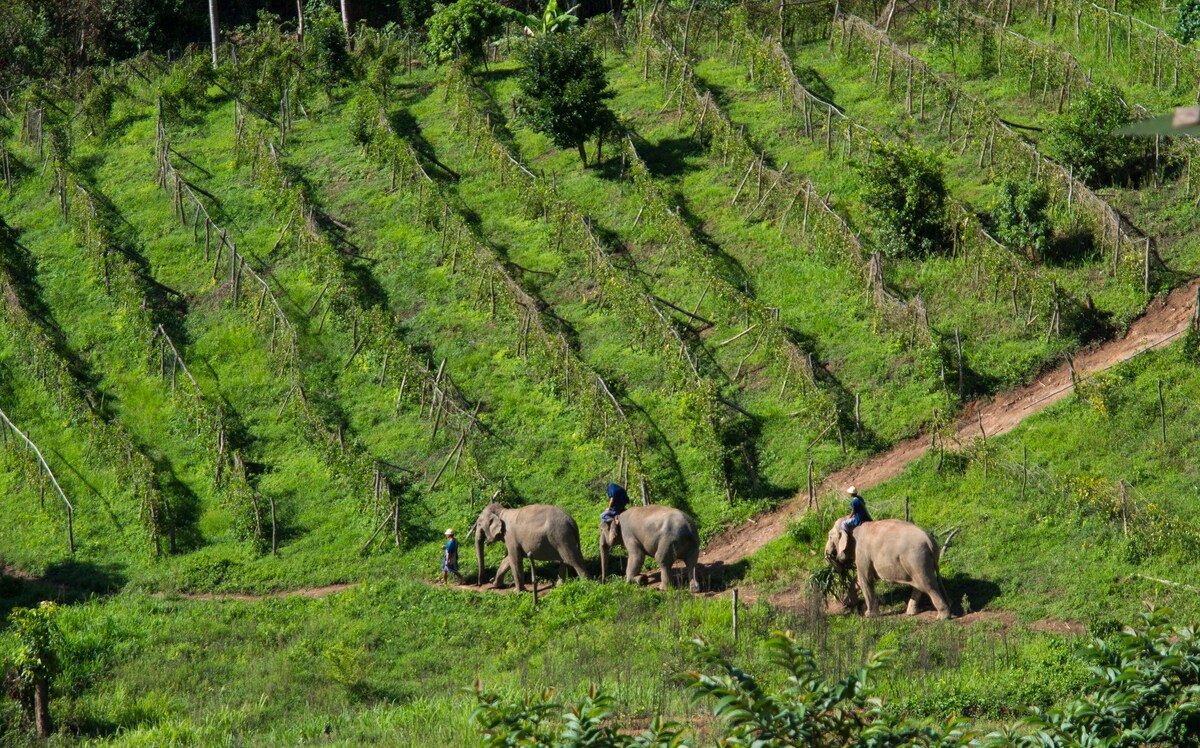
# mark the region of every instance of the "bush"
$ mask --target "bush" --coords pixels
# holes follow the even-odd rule
[[[427,50],[438,62],[446,62],[462,57],[469,65],[476,65],[485,60],[485,43],[501,31],[508,16],[504,8],[492,0],[458,0],[453,4],[439,8],[429,20]]]
[[[776,690],[765,690],[758,680],[701,640],[695,642],[704,671],[685,674],[698,697],[711,699],[717,721],[710,732],[720,745],[832,748],[903,746],[1030,748],[1049,746],[1110,746],[1120,748],[1148,745],[1200,747],[1200,715],[1194,699],[1200,688],[1200,643],[1193,628],[1170,625],[1169,610],[1142,614],[1134,627],[1086,646],[1083,656],[1091,662],[1086,692],[1058,708],[1034,711],[1030,717],[987,734],[971,730],[962,719],[952,719],[943,726],[922,726],[886,712],[874,686],[878,674],[892,666],[890,652],[875,653],[862,668],[837,681],[821,675],[812,652],[797,645],[790,635],[776,632],[766,643],[771,663],[786,675]],[[618,724],[613,700],[593,689],[587,697],[573,704],[553,701],[553,690],[513,702],[484,691],[477,682],[474,692],[479,704],[471,718],[481,731],[481,745],[571,748],[682,748],[688,745],[677,726],[656,720],[649,729],[635,736]],[[1061,668],[1065,650],[1051,653],[1045,666]],[[1025,693],[1026,699],[1039,699],[1041,694]],[[963,701],[963,709],[976,705]]]
[[[1147,154],[1145,139],[1115,135],[1114,130],[1132,121],[1132,116],[1120,90],[1112,85],[1098,83],[1082,90],[1068,113],[1059,116],[1049,128],[1047,140],[1051,154],[1061,162],[1074,170],[1074,176],[1089,184],[1095,185],[1129,181],[1135,176]]]
[[[327,83],[344,78],[350,68],[350,58],[347,48],[347,40],[344,28],[339,12],[328,6],[320,5],[315,6],[310,2],[306,17],[305,56],[308,65],[319,70],[319,77]]]
[[[1049,194],[1045,187],[1038,182],[1007,180],[1000,187],[1000,192],[993,210],[993,214],[999,238],[1008,245],[1023,250],[1034,262],[1044,256],[1049,247],[1053,232],[1046,211],[1049,201]]]
[[[938,252],[946,243],[946,205],[947,191],[941,162],[936,156],[909,145],[895,145],[874,141],[871,146],[869,162],[857,166],[863,182],[863,199],[879,225],[880,248],[886,255],[894,257],[918,257]]]
[[[1184,44],[1188,44],[1200,38],[1200,0],[1183,0],[1177,7],[1177,22],[1173,33],[1176,39]]]
[[[576,147],[584,166],[587,162],[584,144],[591,137],[601,138],[615,127],[616,119],[605,102],[616,95],[609,88],[603,64],[593,45],[578,34],[546,34],[533,40],[519,55],[524,66],[519,79],[519,105],[521,116],[533,129],[550,137],[558,147]]]

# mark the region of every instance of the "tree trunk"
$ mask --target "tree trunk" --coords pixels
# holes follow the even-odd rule
[[[303,0],[297,0],[298,22],[298,39],[302,40],[304,35],[304,13]]]
[[[220,40],[218,22],[218,7],[217,0],[209,0],[210,29],[211,35],[212,61],[213,67],[216,68],[218,64],[218,47]]]
[[[48,680],[44,678],[39,678],[34,681],[34,705],[36,734],[40,738],[49,738],[52,728],[49,710],[49,701]]]
[[[582,163],[585,169],[587,165],[585,145],[585,142],[581,140],[577,144],[577,150],[580,156]]]
[[[348,44],[352,29],[352,25],[349,4],[349,0],[340,0],[340,6],[344,29],[347,36]]]

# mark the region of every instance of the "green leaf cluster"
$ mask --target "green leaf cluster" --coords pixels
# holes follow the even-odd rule
[[[1177,21],[1173,34],[1176,39],[1184,44],[1188,44],[1200,38],[1200,0],[1184,0],[1177,5]]]
[[[585,167],[587,162],[584,142],[593,137],[601,137],[615,128],[616,118],[606,103],[616,95],[609,87],[603,64],[594,46],[578,34],[554,34],[540,37],[532,41],[520,54],[523,66],[519,81],[520,93],[519,108],[522,119],[533,129],[548,136],[560,148],[575,147]]]
[[[485,43],[500,32],[509,15],[505,9],[493,0],[458,0],[452,4],[439,8],[429,20],[427,52],[439,62],[446,62],[459,58],[471,65],[477,65],[485,60]]]
[[[880,248],[886,255],[894,257],[919,257],[939,252],[945,247],[947,234],[946,203],[948,192],[945,182],[943,165],[937,156],[907,144],[895,144],[876,141],[871,144],[868,161],[859,164],[858,169],[862,182],[863,199],[878,223]]]
[[[1040,182],[1009,180],[1001,183],[992,213],[998,236],[1007,246],[1019,248],[1035,262],[1044,257],[1050,245],[1053,229],[1046,211],[1049,203],[1049,192]]]
[[[1047,140],[1050,151],[1055,158],[1073,170],[1074,176],[1091,185],[1109,184],[1126,181],[1133,176],[1147,154],[1146,143],[1141,139],[1117,135],[1114,131],[1133,120],[1131,110],[1119,88],[1108,84],[1098,83],[1080,90],[1078,99],[1072,103],[1070,111],[1058,117],[1049,129]]]
[[[876,652],[861,669],[835,680],[822,675],[812,652],[798,645],[789,633],[776,632],[765,643],[769,662],[785,676],[779,688],[765,689],[760,679],[731,662],[718,648],[695,640],[702,669],[685,675],[698,699],[708,698],[719,724],[711,734],[721,746],[800,746],[822,748],[916,746],[1000,748],[1132,748],[1149,745],[1200,746],[1200,644],[1193,628],[1171,625],[1171,611],[1159,610],[1141,615],[1135,625],[1105,640],[1097,639],[1083,650],[1092,674],[1085,694],[1059,707],[1042,711],[987,734],[970,729],[965,721],[954,717],[943,725],[925,725],[889,714],[876,692],[875,681],[894,665],[891,651]],[[475,686],[478,705],[471,719],[482,731],[481,746],[575,747],[622,748],[629,746],[672,748],[698,744],[685,741],[677,726],[657,723],[636,737],[617,725],[613,700],[594,689],[576,704],[554,701],[552,691],[511,702]]]

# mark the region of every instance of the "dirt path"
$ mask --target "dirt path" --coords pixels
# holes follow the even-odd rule
[[[1198,278],[1151,303],[1143,315],[1134,322],[1125,336],[1078,353],[1073,359],[1076,372],[1081,377],[1108,368],[1177,337],[1185,331],[1194,311],[1194,302],[1200,283]],[[958,423],[956,437],[961,443],[978,436],[981,422],[987,436],[1009,432],[1028,417],[1067,396],[1072,391],[1070,371],[1065,363],[1043,375],[1030,385],[998,394],[993,400],[968,403]],[[808,497],[803,491],[778,508],[761,515],[743,525],[731,528],[709,541],[700,558],[702,565],[733,564],[752,554],[785,532],[787,522],[802,511]],[[860,488],[869,488],[896,476],[930,449],[930,436],[922,435],[905,441],[859,465],[833,473],[821,483],[819,490],[838,489],[852,484]]]

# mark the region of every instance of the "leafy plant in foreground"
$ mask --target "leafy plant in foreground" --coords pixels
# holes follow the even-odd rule
[[[829,748],[912,746],[1003,748],[1136,748],[1140,746],[1200,746],[1200,644],[1193,629],[1170,624],[1171,611],[1161,610],[1141,615],[1135,625],[1107,641],[1098,639],[1084,649],[1084,657],[1092,662],[1088,693],[1059,707],[1041,712],[986,735],[970,729],[964,720],[952,718],[942,728],[887,716],[873,686],[874,676],[892,665],[890,652],[876,653],[857,671],[836,681],[821,675],[812,652],[796,644],[790,633],[774,633],[766,643],[769,661],[787,675],[779,690],[765,691],[756,678],[732,663],[717,649],[697,639],[700,660],[709,672],[686,674],[698,698],[713,697],[713,714],[721,723],[715,745],[730,746]],[[615,701],[593,689],[585,698],[574,704],[553,701],[553,690],[513,702],[484,691],[477,682],[474,693],[479,704],[471,719],[482,731],[481,746],[526,746],[530,748],[620,747],[679,748],[694,744],[683,739],[677,726],[656,721],[648,731],[633,737],[615,723]]]

